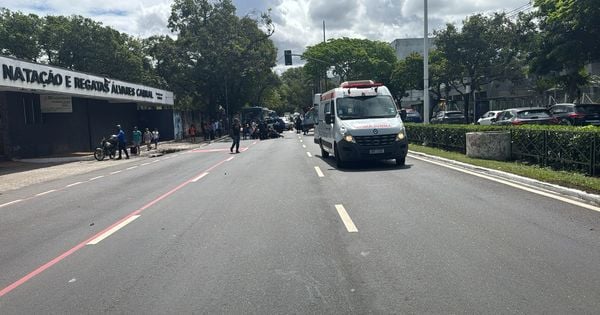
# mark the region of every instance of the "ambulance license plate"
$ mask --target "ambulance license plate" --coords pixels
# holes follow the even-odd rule
[[[384,153],[384,149],[371,149],[370,151],[369,149],[369,154],[380,154]]]

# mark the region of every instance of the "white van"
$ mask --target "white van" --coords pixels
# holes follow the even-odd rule
[[[314,142],[320,145],[322,157],[326,158],[332,153],[335,157],[337,166],[342,167],[346,161],[395,159],[397,165],[404,165],[408,149],[408,143],[404,126],[399,112],[392,96],[388,89],[380,83],[375,83],[369,79],[365,81],[351,81],[342,83],[339,87],[326,92],[321,95],[318,110],[318,120],[315,129]]]

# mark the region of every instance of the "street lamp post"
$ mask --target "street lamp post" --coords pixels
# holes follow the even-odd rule
[[[428,1],[424,0],[424,44],[423,61],[424,67],[423,71],[424,77],[424,88],[423,92],[424,96],[423,98],[424,102],[424,107],[423,111],[424,115],[424,123],[428,124],[430,119],[429,92],[428,93],[429,87],[429,81],[428,58],[429,53],[428,51],[429,47],[428,36]]]

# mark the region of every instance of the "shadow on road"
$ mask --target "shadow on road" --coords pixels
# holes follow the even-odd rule
[[[346,162],[344,167],[340,168],[336,167],[335,158],[332,156],[325,158],[320,155],[314,155],[320,158],[330,166],[332,170],[334,169],[345,172],[377,171],[387,171],[397,169],[409,169],[413,166],[410,164],[405,164],[404,166],[400,166],[396,165],[395,160],[380,160],[352,162]]]

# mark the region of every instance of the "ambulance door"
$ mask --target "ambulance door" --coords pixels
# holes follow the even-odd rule
[[[321,137],[323,144],[323,146],[329,149],[333,149],[334,135],[335,112],[334,107],[334,98],[326,101],[322,102],[323,106],[323,116],[322,114],[323,120],[319,124],[320,128],[322,125],[322,129]],[[331,119],[330,123],[326,123],[325,117],[330,114]]]

